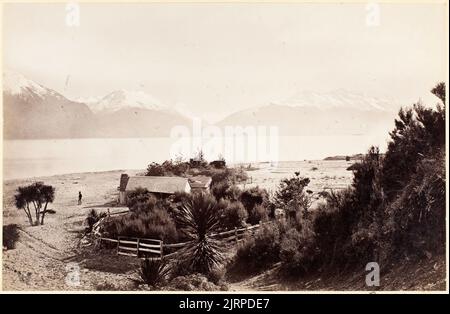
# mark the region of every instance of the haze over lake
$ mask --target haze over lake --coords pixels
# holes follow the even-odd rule
[[[4,141],[3,175],[6,180],[59,174],[124,169],[144,169],[150,162],[161,162],[170,158],[171,147],[177,139],[167,138],[151,138],[87,139],[20,140],[8,140]],[[278,151],[279,161],[295,161],[323,159],[328,156],[339,155],[347,155],[363,153],[372,145],[379,145],[383,151],[386,144],[386,137],[360,136],[281,136],[278,140]],[[245,163],[271,160],[253,160],[245,159],[236,161]],[[191,156],[183,156],[187,159]]]

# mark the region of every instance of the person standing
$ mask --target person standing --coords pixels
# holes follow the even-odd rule
[[[81,205],[82,203],[82,195],[81,191],[79,191],[78,198],[78,205]]]

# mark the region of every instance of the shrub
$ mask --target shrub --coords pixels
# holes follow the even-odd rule
[[[264,206],[260,205],[256,205],[252,210],[251,208],[248,219],[248,223],[253,224],[258,224],[261,222],[263,222],[268,221],[269,217],[269,212]]]
[[[165,174],[165,170],[163,166],[157,163],[153,162],[154,163],[149,164],[147,168],[146,176],[164,176]]]
[[[172,197],[172,202],[177,203],[184,203],[190,200],[191,198],[191,194],[184,192],[176,191]]]
[[[108,220],[105,224],[104,231],[108,236],[115,238],[122,236],[159,239],[168,243],[173,243],[177,241],[178,237],[178,233],[174,221],[168,213],[162,209],[156,208],[149,212],[134,213]]]
[[[274,263],[279,262],[280,242],[280,231],[277,225],[273,224],[271,225],[265,225],[255,233],[255,235],[246,239],[240,247],[239,247],[233,262],[230,266],[230,270],[234,272],[247,274],[257,272],[266,268]]]
[[[165,259],[159,260],[145,258],[147,259],[142,260],[141,263],[139,274],[143,282],[149,285],[149,286],[156,287],[166,282],[166,279],[170,269]]]
[[[303,274],[309,271],[313,267],[317,257],[317,253],[312,223],[310,219],[306,219],[302,221],[300,228],[290,228],[282,237],[280,249],[280,257],[282,269],[288,274],[291,275]]]
[[[183,176],[187,173],[190,168],[190,164],[181,160],[171,161],[173,160],[168,160],[160,164],[154,162],[148,165],[147,169],[146,176]]]
[[[192,274],[183,276],[179,276],[171,280],[166,290],[187,291],[212,291],[227,290],[227,287],[223,284],[219,286],[215,285],[213,282],[209,281],[207,277],[204,275],[196,273],[197,274]]]
[[[224,199],[232,201],[239,201],[241,193],[240,189],[236,186],[226,181],[222,181],[216,183],[212,185],[211,190],[212,195],[219,201],[219,200]]]
[[[136,189],[127,193],[127,200],[126,204],[130,209],[130,211],[138,212],[139,211],[151,211],[157,205],[158,201],[156,197],[150,192],[146,189],[142,188],[136,188]]]
[[[264,212],[263,208],[259,208],[255,211],[255,206],[260,206],[267,207],[269,202],[269,195],[267,191],[258,187],[254,187],[241,192],[240,199],[249,214],[249,218],[248,222],[251,224],[257,224],[262,219],[268,216],[268,212]]]
[[[211,192],[212,194],[216,199],[218,201],[225,198],[226,196],[226,192],[229,187],[230,186],[228,182],[218,182],[216,183],[212,183],[211,186]]]
[[[328,197],[327,201],[329,205],[328,213],[323,213],[324,221],[330,219],[334,222],[329,228],[328,234],[336,240],[331,249],[332,254],[330,262],[340,268],[345,268],[356,264],[366,260],[372,260],[379,261],[382,251],[382,239],[381,222],[385,220],[383,208],[386,206],[382,186],[380,180],[380,172],[382,161],[378,148],[372,147],[359,163],[354,172],[354,176],[352,188],[338,193],[331,193]],[[322,229],[328,226],[317,227],[321,233],[328,233]],[[318,223],[323,222],[318,218]],[[320,249],[324,253],[325,249]]]
[[[215,268],[214,268],[209,272],[207,276],[208,280],[216,285],[220,285],[223,283],[225,275],[226,270],[222,267],[217,267]]]
[[[231,229],[237,227],[242,227],[247,219],[248,215],[247,212],[241,202],[237,201],[233,202],[226,201],[222,201],[220,205],[224,209],[221,209],[220,224],[223,228],[227,229]]]
[[[375,249],[380,246],[382,233],[378,222],[382,217],[381,209],[383,202],[383,198],[377,177],[379,162],[379,155],[377,150],[371,149],[360,163],[355,174],[352,187],[336,193],[332,192],[326,195],[327,203],[317,209],[314,215],[313,229],[315,233],[315,240],[323,267],[334,267],[338,269],[345,269],[353,265],[358,264],[365,260],[379,260],[380,250]]]
[[[397,255],[403,251],[407,254],[426,255],[433,252],[442,253],[445,247],[445,166],[445,83],[439,83],[430,91],[442,101],[435,109],[426,107],[419,103],[410,108],[400,110],[399,118],[395,120],[395,128],[390,134],[391,138],[382,166],[380,180],[387,200],[386,221],[382,232],[390,237],[384,241],[392,241],[392,249]]]
[[[327,204],[319,209],[315,215],[314,223],[315,239],[322,266],[344,269],[352,265],[364,263],[368,260],[390,262],[403,255],[422,257],[431,253],[442,254],[445,250],[445,156],[444,150],[445,134],[445,110],[439,104],[436,110],[417,104],[412,108],[399,110],[399,119],[395,121],[395,129],[390,133],[391,139],[384,159],[376,148],[371,148],[361,161],[352,168],[354,175],[352,187],[339,193],[330,193],[327,197]],[[446,97],[442,93],[442,84],[433,90],[441,100]]]
[[[16,243],[19,239],[18,225],[14,224],[11,224],[3,226],[3,247],[6,247],[6,249],[15,249]]]
[[[390,133],[391,141],[389,142],[382,171],[383,175],[382,179],[384,188],[389,200],[393,199],[397,193],[407,181],[415,172],[417,164],[423,159],[428,156],[433,155],[445,145],[445,111],[443,106],[438,105],[436,111],[431,108],[426,108],[420,103],[413,106],[413,108],[401,109],[399,112],[399,118],[395,120],[395,129]]]
[[[241,168],[235,168],[215,169],[211,169],[207,170],[204,174],[212,177],[212,184],[218,183],[219,182],[227,182],[231,184],[236,184],[234,183],[246,181],[248,177],[244,168],[240,167]]]
[[[229,167],[224,169],[215,169],[211,171],[208,171],[208,175],[210,175],[212,179],[212,185],[214,185],[220,182],[227,183],[229,184],[232,183],[232,172]]]
[[[398,197],[388,208],[389,219],[384,228],[384,232],[388,234],[393,242],[393,252],[398,252],[402,249],[407,250],[408,254],[415,254],[424,255],[428,252],[435,252],[442,255],[445,251],[445,156],[442,151],[429,160],[421,161],[417,168],[416,172]]]
[[[311,200],[309,196],[305,193],[304,189],[310,182],[309,178],[304,178],[300,177],[300,173],[296,172],[294,177],[287,179],[282,180],[280,183],[279,188],[275,193],[274,202],[277,208],[281,208],[285,210],[287,214],[291,217],[295,217],[297,211],[307,211],[311,204]]]

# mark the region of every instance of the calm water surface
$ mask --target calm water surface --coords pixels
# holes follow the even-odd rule
[[[124,169],[144,169],[151,162],[161,162],[171,158],[171,149],[177,139],[165,138],[151,138],[139,139],[128,138],[124,139],[66,139],[44,140],[8,140],[3,142],[3,176],[5,180],[12,179],[70,173],[101,171]],[[334,155],[347,155],[365,152],[372,145],[378,145],[382,150],[386,145],[386,138],[378,138],[367,136],[308,136],[290,137],[279,137],[277,148],[278,161],[295,160],[312,160]],[[268,160],[236,160],[236,162],[245,162],[266,161]]]

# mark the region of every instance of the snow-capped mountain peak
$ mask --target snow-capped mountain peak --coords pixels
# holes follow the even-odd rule
[[[134,91],[118,90],[112,92],[99,100],[94,102],[92,97],[91,100],[86,102],[90,107],[93,112],[114,112],[126,108],[133,108],[153,110],[164,110],[166,109],[158,99],[141,91]]]
[[[340,89],[329,92],[322,93],[307,91],[302,91],[282,102],[280,104],[296,107],[315,107],[321,110],[345,108],[363,111],[386,111],[390,107],[392,107],[392,101],[384,99],[375,98],[341,89]]]
[[[7,69],[5,69],[3,73],[3,92],[13,95],[18,95],[22,97],[27,97],[27,95],[31,93],[33,96],[42,98],[49,93],[56,94],[56,93],[31,80],[27,78],[23,75],[14,71]]]
[[[91,96],[89,97],[83,97],[73,98],[72,100],[79,103],[83,103],[90,107],[94,105],[102,99],[102,97],[99,97]]]

